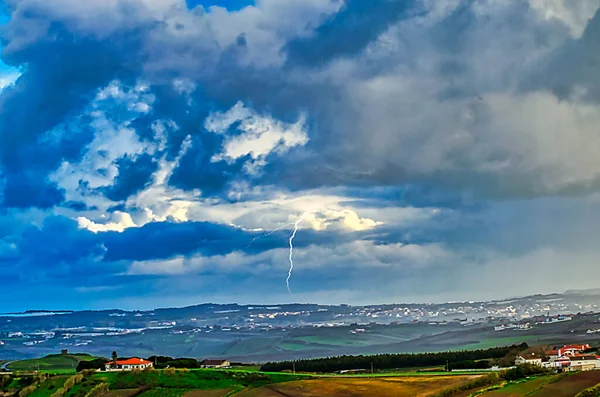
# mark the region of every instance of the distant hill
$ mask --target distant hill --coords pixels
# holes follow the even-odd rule
[[[22,360],[12,362],[7,365],[7,369],[11,371],[25,371],[48,370],[75,370],[75,369],[80,361],[90,361],[98,358],[87,354],[69,354],[65,355],[59,354],[53,354],[41,358]]]

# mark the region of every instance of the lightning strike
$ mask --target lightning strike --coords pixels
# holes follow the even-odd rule
[[[293,226],[295,224],[293,223],[287,223],[269,232],[262,235],[256,237],[252,239],[252,241],[245,247],[248,248],[257,240],[261,238],[267,237],[282,229],[283,229],[289,226]]]
[[[291,294],[291,291],[289,282],[294,268],[293,257],[293,241],[295,237],[299,227],[303,220],[303,218],[300,218],[299,220],[294,223],[294,227],[293,231],[290,236],[289,241],[289,248],[290,246],[289,254],[289,258],[290,266],[286,280],[286,285],[289,293]]]

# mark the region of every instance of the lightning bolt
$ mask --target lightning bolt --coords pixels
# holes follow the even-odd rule
[[[289,282],[294,268],[293,257],[293,241],[295,237],[299,227],[303,220],[303,218],[301,218],[295,222],[293,231],[290,236],[289,241],[289,258],[290,266],[286,280],[286,285],[289,293],[291,294],[291,291]]]
[[[287,223],[269,232],[262,235],[260,235],[252,239],[252,241],[245,247],[248,248],[257,240],[261,238],[267,237],[284,228],[295,225],[294,223]]]

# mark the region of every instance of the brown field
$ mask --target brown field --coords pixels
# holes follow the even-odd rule
[[[501,389],[497,390],[490,391],[480,395],[483,397],[520,397],[528,395],[533,392],[546,386],[552,379],[550,376],[545,376],[521,383],[512,384],[505,387]]]
[[[401,397],[424,397],[448,387],[467,382],[478,376],[416,376],[414,377],[377,378],[328,378],[312,380],[290,382],[267,386],[256,389],[249,389],[235,395],[237,397],[334,397],[340,396],[349,397],[367,397],[378,396]]]
[[[234,389],[222,389],[220,390],[193,390],[189,392],[185,393],[183,397],[222,397],[226,395],[232,391]]]
[[[136,389],[122,389],[120,390],[112,390],[107,393],[102,396],[104,397],[127,397],[133,394],[138,390]]]
[[[574,397],[576,394],[585,389],[600,383],[600,371],[587,371],[585,372],[577,373],[571,376],[568,376],[555,383],[549,384],[529,396],[533,397]]]

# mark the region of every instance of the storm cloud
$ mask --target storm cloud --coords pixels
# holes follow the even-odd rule
[[[409,286],[428,280],[442,298],[454,292],[484,294],[486,289],[472,287],[471,274],[480,273],[482,286],[502,271],[529,266],[542,274],[538,259],[546,257],[548,276],[540,275],[539,288],[547,291],[560,264],[548,252],[582,271],[600,255],[590,237],[600,231],[593,221],[600,187],[599,82],[596,70],[600,24],[598,0],[564,1],[515,0],[507,1],[318,0],[196,1],[174,0],[3,0],[6,22],[1,28],[0,109],[0,273],[8,280],[19,280],[27,291],[75,288],[83,304],[96,305],[92,291],[108,287],[101,305],[109,304],[121,285],[129,285],[133,301],[139,294],[151,299],[163,285],[175,285],[182,276],[204,287],[217,280],[234,289],[261,286],[257,299],[273,289],[272,299],[287,299],[281,277],[286,272],[290,224],[303,219],[297,236],[298,284],[305,297],[331,289],[351,299],[378,286],[381,300],[400,300],[420,294]],[[14,308],[53,304],[33,294]],[[189,302],[193,288],[179,290],[175,299]],[[228,299],[224,288],[208,288],[213,297]],[[23,278],[24,269],[36,269],[36,278]],[[404,296],[393,289],[394,281],[406,287]]]

